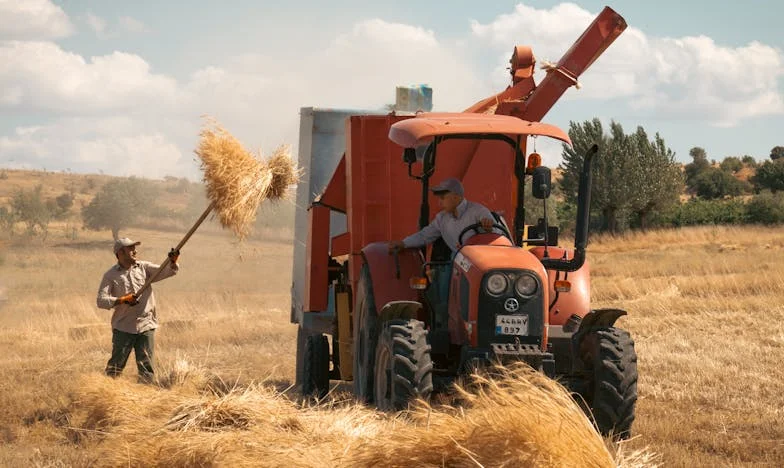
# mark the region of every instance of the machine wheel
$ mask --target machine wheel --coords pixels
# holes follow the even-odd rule
[[[411,320],[391,320],[385,323],[382,329],[376,351],[374,388],[376,406],[382,410],[398,410],[405,409],[411,400],[418,398],[428,399],[433,390],[432,375],[433,366],[430,353],[431,348],[427,341],[427,332],[422,321]]]
[[[632,338],[628,332],[612,327],[596,328],[584,336],[580,346],[582,358],[589,373],[584,397],[592,413],[599,432],[606,436],[612,434],[615,439],[628,439],[631,435],[631,427],[635,417],[635,406],[637,398],[637,358]]]
[[[378,337],[377,324],[378,319],[374,300],[372,283],[368,264],[363,264],[357,287],[353,333],[354,348],[353,361],[353,382],[355,395],[359,401],[372,404],[374,395],[373,390],[375,354]]]
[[[327,393],[329,389],[329,378],[330,356],[329,345],[327,337],[322,334],[314,334],[306,337],[303,356],[302,390],[302,394],[307,396],[314,395],[322,399]]]

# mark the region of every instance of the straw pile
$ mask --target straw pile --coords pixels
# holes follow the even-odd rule
[[[421,402],[413,411],[394,414],[381,413],[354,403],[351,399],[304,406],[288,398],[286,394],[262,383],[216,391],[198,371],[190,373],[190,380],[165,390],[150,386],[122,384],[99,376],[82,381],[77,395],[79,404],[89,415],[79,430],[91,429],[100,433],[94,466],[241,466],[320,467],[412,466],[431,467],[454,466],[618,466],[635,467],[654,466],[651,455],[644,451],[619,451],[615,461],[603,441],[565,390],[552,380],[521,366],[498,371],[492,379],[476,374],[470,386],[455,389],[463,403],[460,407],[431,407]]]
[[[207,124],[200,133],[200,141],[195,152],[200,159],[208,198],[223,227],[231,229],[240,239],[244,239],[250,232],[259,205],[266,199],[279,199],[286,196],[289,186],[297,182],[299,172],[291,158],[287,146],[280,146],[269,160],[265,162],[254,157],[241,145],[239,141],[212,119],[208,119]]]
[[[377,466],[401,467],[412,466],[429,467],[452,466],[576,466],[611,467],[615,464],[602,439],[569,394],[556,382],[524,364],[492,368],[493,378],[479,372],[470,376],[468,385],[456,387],[461,406],[432,407],[423,404],[411,413],[411,418],[418,424],[402,428],[385,440],[377,440],[359,447],[353,454],[353,464],[357,466]]]

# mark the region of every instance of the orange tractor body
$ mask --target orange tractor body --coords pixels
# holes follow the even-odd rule
[[[521,360],[564,382],[587,402],[602,432],[629,435],[636,397],[636,357],[629,334],[613,326],[616,319],[626,313],[617,309],[595,310],[590,309],[590,274],[585,255],[590,197],[590,164],[597,147],[586,157],[580,188],[575,248],[557,247],[557,229],[547,225],[546,217],[534,226],[525,226],[525,184],[531,182],[534,197],[545,203],[551,186],[549,169],[540,166],[538,155],[525,155],[528,136],[552,138],[571,145],[568,135],[558,127],[538,122],[580,75],[625,29],[624,19],[607,7],[558,63],[549,67],[546,77],[537,87],[533,79],[535,60],[529,47],[516,47],[511,60],[512,83],[508,89],[459,113],[376,114],[343,112],[340,116],[345,139],[341,154],[316,155],[316,136],[325,126],[311,125],[312,135],[301,136],[300,163],[326,183],[321,187],[307,182],[298,194],[298,205],[308,209],[298,214],[292,301],[292,321],[300,324],[298,337],[297,380],[304,393],[326,394],[330,380],[352,380],[357,398],[385,409],[401,409],[413,398],[428,398],[433,391],[474,366],[493,361]],[[494,214],[494,229],[488,233],[473,225],[462,232],[456,253],[438,241],[429,247],[390,251],[388,242],[412,234],[428,224],[439,209],[429,187],[450,176],[461,180],[468,200],[482,204]],[[608,344],[621,351],[607,355]],[[611,396],[602,388],[613,387]]]

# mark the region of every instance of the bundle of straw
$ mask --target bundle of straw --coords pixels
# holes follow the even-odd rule
[[[201,138],[195,153],[199,156],[208,198],[211,202],[222,226],[231,229],[240,239],[244,239],[250,232],[259,205],[266,199],[278,199],[286,196],[288,187],[297,182],[299,174],[286,146],[279,147],[267,163],[252,156],[232,135],[213,120],[208,118],[208,124],[200,133]]]
[[[267,198],[272,199],[280,199],[285,198],[289,195],[288,188],[292,185],[298,182],[301,174],[300,170],[296,168],[291,159],[290,152],[290,147],[287,145],[281,145],[275,150],[270,158],[266,161],[267,169],[272,173],[272,178],[266,193]]]

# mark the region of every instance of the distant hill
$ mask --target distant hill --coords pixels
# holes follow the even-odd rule
[[[10,207],[13,196],[20,190],[30,191],[41,185],[44,200],[52,200],[64,194],[72,194],[74,203],[68,211],[58,222],[71,222],[81,226],[81,209],[90,203],[104,185],[120,178],[118,177],[96,174],[79,174],[60,172],[0,169],[0,207]],[[190,226],[206,208],[207,202],[203,184],[186,179],[169,176],[163,179],[145,179],[156,193],[156,204],[149,208],[139,223],[139,227],[146,227],[161,230],[181,230]],[[293,228],[294,204],[290,202],[264,203],[257,216],[256,231],[284,230],[289,231]]]
[[[44,199],[56,198],[64,193],[70,193],[74,198],[74,204],[71,210],[76,215],[82,207],[87,205],[105,184],[116,178],[112,176],[93,174],[79,174],[60,172],[21,170],[0,169],[0,206],[9,206],[13,195],[20,190],[31,190],[41,184]],[[183,209],[187,206],[191,193],[202,193],[202,185],[183,178],[168,177],[163,180],[148,179],[160,192],[159,202],[161,206],[171,209]]]

